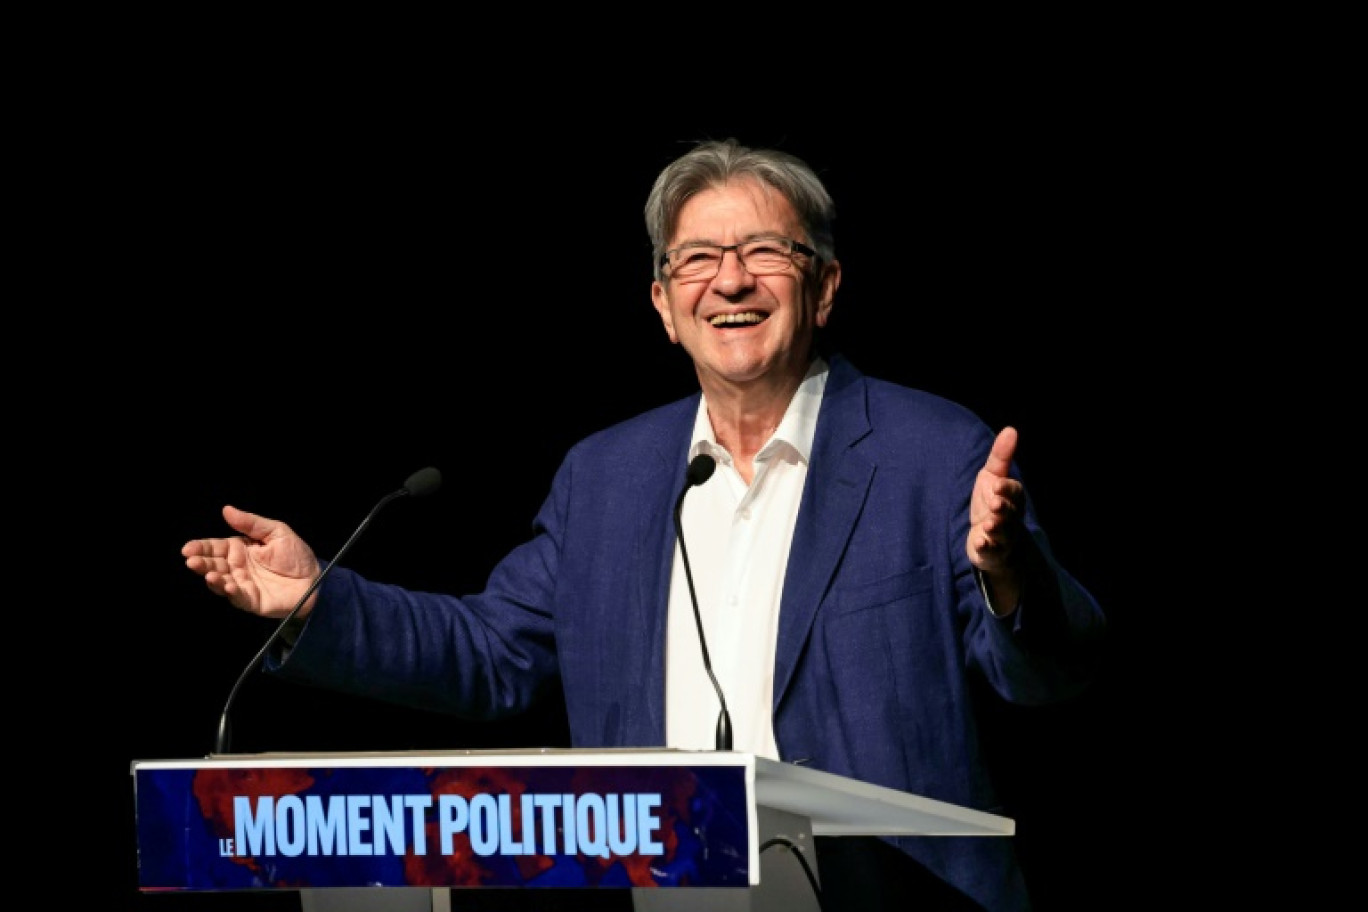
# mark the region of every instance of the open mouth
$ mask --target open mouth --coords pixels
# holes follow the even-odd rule
[[[756,325],[767,319],[767,314],[755,312],[744,312],[740,313],[720,314],[711,317],[709,321],[712,326],[716,327]]]

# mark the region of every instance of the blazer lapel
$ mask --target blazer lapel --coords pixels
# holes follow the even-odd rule
[[[798,659],[810,633],[816,611],[834,574],[838,560],[854,528],[872,484],[874,465],[854,448],[854,444],[872,431],[868,416],[867,389],[863,376],[842,359],[833,357],[817,425],[809,471],[796,524],[781,601],[772,706],[776,712],[792,678]]]

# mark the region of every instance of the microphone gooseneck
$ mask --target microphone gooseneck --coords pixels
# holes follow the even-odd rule
[[[441,474],[436,468],[428,467],[411,474],[403,487],[388,494],[377,503],[328,564],[314,579],[307,590],[291,610],[281,621],[240,674],[229,694],[219,720],[213,754],[220,755],[229,752],[230,736],[230,710],[237,694],[250,672],[257,667],[273,643],[278,639],[288,623],[293,619],[335,565],[337,565],[381,509],[397,498],[405,496],[426,496],[434,493],[441,487]]]
[[[721,707],[715,737],[715,746],[718,751],[730,751],[732,747],[732,725],[723,693],[712,669],[683,533],[681,515],[685,496],[692,487],[703,484],[711,477],[716,467],[716,461],[710,454],[698,454],[689,464],[684,487],[679,494],[674,510],[674,520],[701,649],[703,664],[716,692]]]

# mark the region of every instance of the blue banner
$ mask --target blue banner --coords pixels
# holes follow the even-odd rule
[[[150,765],[134,766],[141,892],[380,887],[746,887],[750,885],[746,768],[741,765],[562,765],[542,766],[220,765],[208,762],[201,766]]]

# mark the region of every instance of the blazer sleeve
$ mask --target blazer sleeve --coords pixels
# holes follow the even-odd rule
[[[552,490],[537,519],[532,537],[498,562],[482,593],[464,596],[418,591],[369,580],[349,569],[336,567],[320,587],[318,603],[294,638],[268,655],[265,670],[287,679],[423,709],[447,712],[471,719],[493,719],[515,715],[529,709],[552,684],[558,670],[552,611],[559,552]]]
[[[971,662],[979,667],[992,687],[1007,700],[1023,704],[1043,704],[1075,696],[1091,683],[1103,659],[1107,627],[1104,613],[1093,595],[1055,558],[1046,533],[1038,521],[1028,485],[1025,518],[1027,533],[1013,557],[1024,577],[1023,595],[1016,611],[1004,618],[995,616],[988,604],[964,549],[969,527],[969,499],[966,495],[952,525],[952,548],[960,567],[955,577],[960,610],[968,618],[967,643]],[[963,491],[972,492],[973,480],[983,462],[976,454],[964,466]],[[984,440],[980,448],[984,460],[992,442],[992,432],[984,427]],[[1011,474],[1023,482],[1019,468],[1013,464]]]

